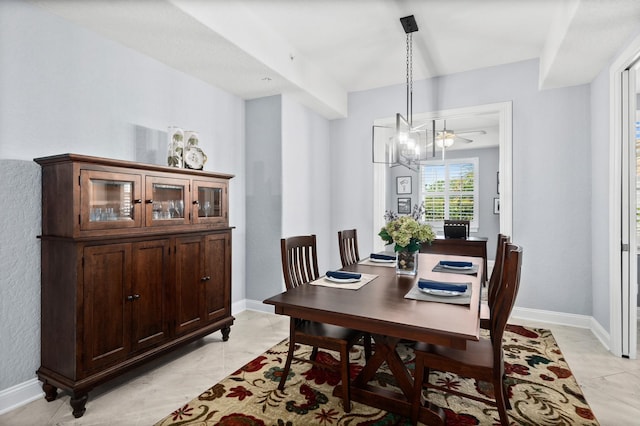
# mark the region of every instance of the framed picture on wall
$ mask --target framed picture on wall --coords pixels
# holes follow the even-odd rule
[[[411,194],[412,192],[412,177],[410,176],[400,176],[396,177],[396,190],[397,194]]]
[[[398,209],[397,207],[398,214],[410,214],[411,212],[411,198],[398,198]]]

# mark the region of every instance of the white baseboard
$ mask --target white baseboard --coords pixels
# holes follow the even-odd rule
[[[512,316],[514,318],[590,329],[594,334],[609,351],[609,333],[591,316],[579,315],[533,309],[514,307]],[[33,401],[44,396],[39,380],[35,378],[9,388],[0,391],[0,415]],[[232,304],[232,314],[237,314],[245,310],[251,310],[270,313],[274,313],[274,306],[264,304],[262,301],[245,299]],[[640,318],[640,308],[638,317]]]
[[[591,316],[572,314],[566,313],[525,308],[514,307],[511,317],[513,318],[540,322],[588,329],[596,336],[607,350],[610,350],[610,336],[608,332]]]
[[[21,406],[25,405],[37,399],[44,397],[44,393],[42,390],[40,381],[34,378],[27,381],[6,389],[0,391],[0,415],[1,415]]]
[[[262,312],[270,313],[274,313],[274,306],[265,304],[261,301],[251,300],[246,300],[246,309],[251,310]]]
[[[232,303],[231,309],[232,315],[235,315],[245,310],[246,310],[246,299],[240,301]]]

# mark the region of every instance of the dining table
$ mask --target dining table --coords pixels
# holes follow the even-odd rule
[[[267,299],[263,302],[274,306],[275,313],[301,319],[322,322],[355,329],[370,333],[375,343],[375,350],[351,385],[351,400],[409,417],[413,398],[420,398],[420,394],[415,395],[412,374],[406,367],[397,350],[400,341],[417,341],[441,345],[464,350],[468,341],[479,341],[480,329],[479,313],[484,262],[482,258],[442,254],[418,253],[417,275],[398,274],[394,264],[369,257],[355,264],[344,267],[340,271],[362,274],[362,283],[344,285],[330,281],[324,276],[314,281],[283,292]],[[418,284],[430,280],[442,283],[466,284],[468,290],[461,296],[436,296],[419,291]],[[427,400],[421,407],[419,420],[426,424],[444,424],[444,411]],[[396,380],[398,391],[376,386],[375,374],[385,362]],[[470,262],[473,266],[473,272],[453,269],[444,269],[440,265],[449,262]],[[340,386],[350,385],[341,383],[334,390],[335,397],[341,395]]]

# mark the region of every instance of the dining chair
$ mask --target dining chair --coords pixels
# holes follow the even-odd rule
[[[339,250],[342,267],[345,267],[359,262],[360,258],[358,249],[357,232],[356,228],[351,230],[346,230],[338,231],[338,236]]]
[[[420,342],[415,345],[414,399],[412,403],[411,417],[413,424],[417,423],[423,388],[433,388],[444,392],[466,397],[496,406],[498,411],[501,425],[509,425],[507,410],[511,408],[504,382],[505,375],[502,342],[504,331],[518,292],[522,259],[522,247],[512,244],[506,244],[505,248],[503,274],[491,306],[490,325],[490,337],[481,336],[479,341],[467,341],[466,349],[459,349]],[[495,402],[475,395],[468,395],[451,388],[429,383],[429,373],[430,369],[457,374],[464,377],[493,383]]]
[[[290,371],[292,360],[307,362],[321,366],[316,361],[318,347],[338,352],[340,357],[339,370],[342,382],[342,397],[345,412],[350,412],[350,373],[349,352],[353,345],[360,342],[364,338],[365,357],[368,359],[371,355],[371,335],[356,330],[319,322],[297,319],[292,317],[290,321],[290,329],[289,348],[284,368],[278,389],[283,390]],[[305,235],[281,239],[282,270],[287,290],[306,284],[319,278],[317,258],[316,235]],[[296,344],[305,344],[313,347],[310,359],[295,357],[294,354]],[[321,368],[327,368],[327,364],[322,364]]]
[[[464,220],[444,219],[444,234],[445,238],[469,238],[470,232],[470,220]],[[464,232],[459,229],[464,227]]]
[[[481,302],[480,309],[480,326],[484,329],[489,329],[490,325],[489,319],[490,317],[490,311],[489,307],[491,303],[495,298],[495,294],[500,283],[500,280],[503,269],[503,265],[505,245],[510,242],[510,237],[503,234],[498,234],[495,259],[493,268],[489,280],[486,291],[487,291],[487,300]]]

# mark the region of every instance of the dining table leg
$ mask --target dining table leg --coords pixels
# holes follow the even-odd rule
[[[414,389],[413,378],[396,349],[398,344],[401,339],[388,336],[372,334],[375,344],[375,350],[361,371],[351,384],[351,400],[392,412],[410,418],[411,414],[412,403],[414,398],[421,398],[421,393],[415,394]],[[429,425],[445,425],[445,412],[439,407],[425,400],[425,404],[420,404],[419,421]],[[371,384],[377,371],[385,361],[402,393]],[[333,396],[341,396],[343,383],[334,388]]]

